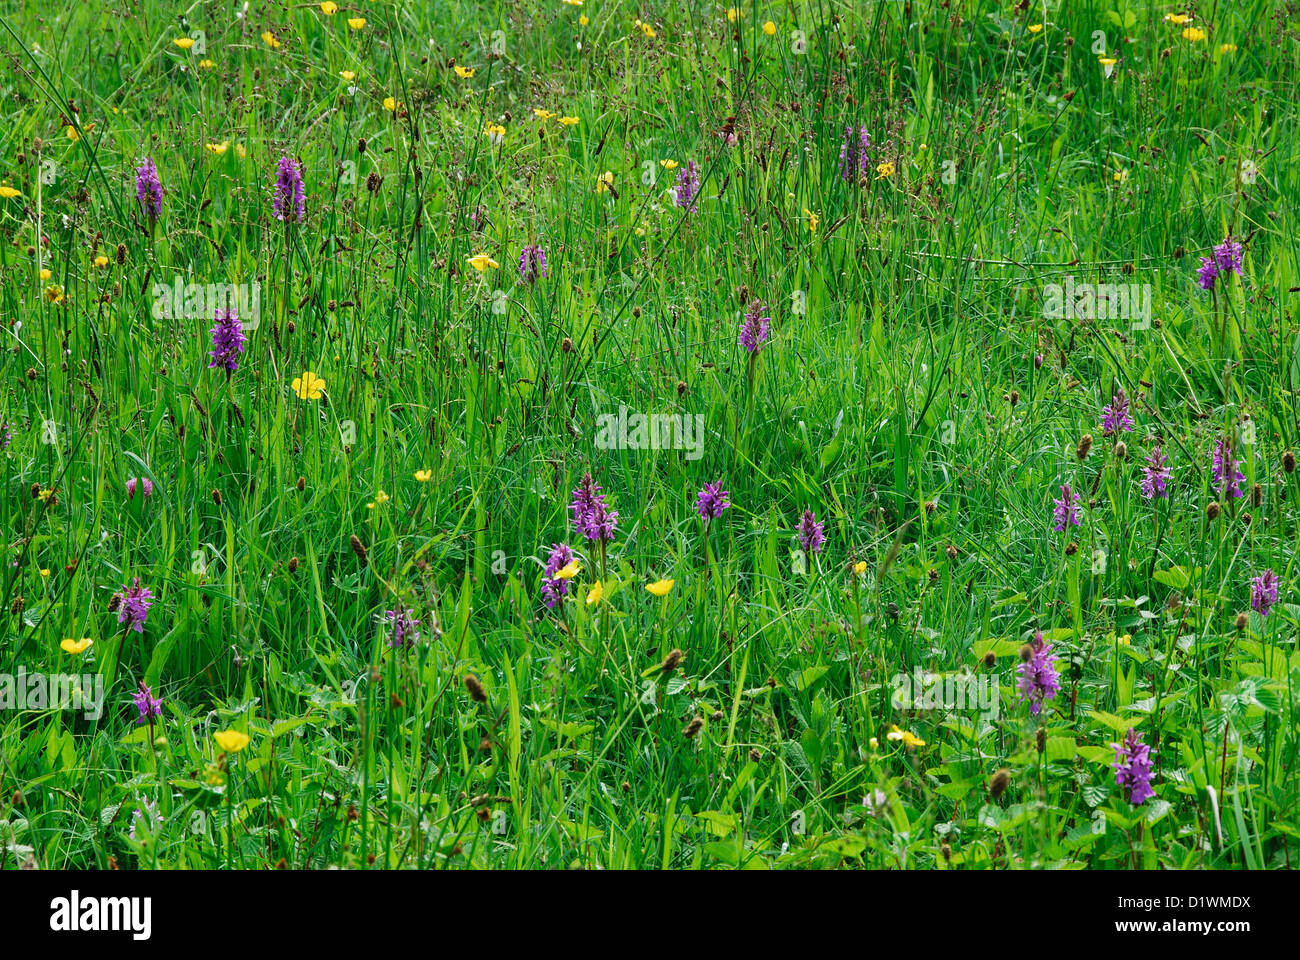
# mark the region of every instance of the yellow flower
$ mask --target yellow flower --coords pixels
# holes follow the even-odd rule
[[[386,492],[381,489],[376,494],[375,502],[379,504],[387,502],[390,498]]]
[[[865,574],[867,567],[866,561],[858,561],[853,567],[854,573],[860,576]]]
[[[587,25],[589,22],[589,18],[584,14],[579,16],[579,24],[583,26]]]
[[[42,281],[46,281],[52,279],[52,272],[47,268],[41,268],[39,272],[39,277]]]
[[[1117,638],[1117,642],[1122,645],[1126,646],[1131,645],[1131,639],[1132,639],[1130,634],[1125,634]]]
[[[807,218],[808,228],[810,232],[816,232],[818,226],[820,222],[819,216],[805,207],[803,210],[805,217]]]
[[[273,49],[280,48],[282,44],[270,30],[264,32],[261,36],[264,42]]]
[[[726,15],[729,22],[734,23],[738,21],[743,15],[743,11],[739,8],[727,8]]]
[[[876,750],[879,748],[878,738],[874,737],[869,739],[869,745],[871,749]]]
[[[173,39],[173,42],[177,47],[183,50],[188,50],[194,45],[194,40],[189,37],[181,37]]]
[[[573,559],[567,564],[555,572],[554,576],[563,579],[571,579],[579,573],[581,568],[578,559]]]
[[[1182,31],[1182,36],[1187,40],[1194,43],[1206,39],[1206,32],[1200,28],[1188,27]]]
[[[479,253],[467,260],[477,271],[481,272],[489,268],[495,269],[499,267],[499,263],[485,253]]]
[[[485,129],[485,135],[489,137],[495,144],[499,144],[503,141],[506,134],[506,129],[503,125],[488,123]]]
[[[457,65],[453,68],[458,76],[465,79],[472,78],[475,74],[475,69]]]
[[[53,490],[43,488],[38,491],[38,498],[43,502],[47,502],[53,494]]]
[[[655,38],[656,34],[653,28],[648,24],[636,19],[633,25],[640,29],[645,37],[651,39]]]
[[[887,737],[891,741],[901,741],[907,747],[925,746],[925,741],[918,738],[909,731],[901,731],[896,725],[892,725]]]
[[[1113,180],[1117,182],[1126,182],[1129,176],[1129,171],[1125,169],[1114,171]]]
[[[396,99],[390,96],[383,99],[383,105],[384,109],[390,112],[395,112],[397,107]]]
[[[556,114],[543,108],[534,108],[534,112],[536,116],[543,120],[554,118]]]
[[[662,579],[651,584],[648,584],[645,589],[654,596],[660,597],[664,597],[672,590],[675,583],[675,579]]]
[[[39,572],[43,578],[48,578],[51,572],[49,568],[41,568]]]
[[[320,4],[320,8],[323,14],[327,16],[333,16],[338,10],[338,5],[332,0],[326,0]]]
[[[18,197],[22,195],[20,191],[8,185],[0,186],[0,197],[7,199]]]
[[[210,142],[205,144],[206,149],[218,155],[223,155],[227,150],[229,146],[229,141],[223,141],[219,143],[212,143]]]
[[[422,483],[426,483],[430,481],[432,477],[432,469],[422,469],[415,471],[414,476],[416,480]]]
[[[583,6],[583,0],[563,0],[564,3],[571,6]]]
[[[68,125],[66,128],[66,133],[69,140],[75,142],[79,140],[80,136],[76,129],[73,125]]]
[[[214,733],[213,738],[222,751],[228,753],[236,753],[248,746],[250,739],[247,734],[236,730],[227,730]]]
[[[237,156],[242,159],[246,158],[247,152],[245,146],[241,143],[235,145],[235,151]]]
[[[1043,29],[1044,24],[1040,23],[1036,23],[1027,26],[1028,31],[1032,34],[1036,34],[1040,33]]]
[[[71,638],[62,639],[60,646],[62,650],[70,654],[78,655],[86,651],[89,647],[93,645],[93,640],[89,638],[83,638],[80,640],[75,640]]]
[[[1182,25],[1188,23],[1193,19],[1190,15],[1180,14],[1166,14],[1163,19],[1175,25]]]
[[[199,66],[204,69],[211,69],[215,67],[215,63],[210,59],[205,59],[200,61]]]
[[[347,22],[350,28],[356,31],[358,31],[364,28],[366,24],[366,20],[363,18],[349,18]]]
[[[291,388],[302,400],[319,400],[323,394],[327,383],[313,372],[307,371],[292,381]]]
[[[339,71],[339,76],[347,82],[354,80],[356,75],[354,71],[348,70]]]
[[[586,600],[586,605],[595,605],[600,601],[603,595],[603,590],[600,581],[597,581],[589,591]]]
[[[679,165],[677,161],[670,159],[661,160],[661,166],[668,170],[676,169]]]
[[[776,32],[776,26],[771,20],[764,23],[762,28],[764,33],[768,36],[774,36]]]
[[[1237,45],[1229,43],[1224,43],[1218,48],[1218,52],[1221,54],[1233,53],[1237,51]],[[0,192],[2,192],[1,188]]]
[[[100,255],[94,259],[94,265],[101,268],[107,266],[109,262],[108,256]]]
[[[602,193],[609,191],[613,185],[614,179],[612,172],[606,171],[598,177],[595,188],[595,192]]]
[[[876,168],[878,175],[878,179],[883,179],[893,176],[895,172],[895,165],[891,162],[881,162]]]
[[[60,285],[55,284],[46,287],[44,291],[45,298],[49,303],[54,304],[61,303],[64,299],[64,292]]]
[[[575,125],[579,123],[579,118],[572,116],[558,117],[556,121],[562,125],[569,126]]]

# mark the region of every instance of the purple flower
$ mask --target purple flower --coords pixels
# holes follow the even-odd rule
[[[565,544],[553,543],[544,572],[545,579],[542,586],[542,592],[545,604],[549,609],[553,609],[560,604],[568,592],[571,579],[555,575],[575,559],[572,550]]]
[[[798,528],[799,541],[803,550],[809,553],[819,553],[825,541],[824,532],[824,524],[816,521],[814,512],[810,509],[804,509]]]
[[[1237,498],[1244,496],[1244,492],[1238,484],[1246,478],[1240,471],[1240,461],[1236,459],[1229,441],[1225,438],[1220,438],[1215,447],[1212,463],[1212,473],[1219,495]]]
[[[540,245],[525,245],[521,253],[519,268],[520,276],[522,281],[531,284],[540,278],[547,278],[546,256]]]
[[[419,639],[419,633],[417,629],[419,622],[411,617],[411,611],[404,607],[385,611],[384,618],[391,628],[389,641],[391,646],[395,648],[400,648],[408,644],[412,644]]]
[[[1052,652],[1052,645],[1044,642],[1042,631],[1037,631],[1033,643],[1022,650],[1022,663],[1016,668],[1019,678],[1019,689],[1022,699],[1029,701],[1031,713],[1037,715],[1041,710],[1042,704],[1045,700],[1054,698],[1060,687],[1059,677],[1055,665],[1057,658]]]
[[[603,542],[612,540],[618,516],[618,512],[609,510],[601,490],[601,486],[593,481],[589,473],[585,473],[582,483],[572,493],[573,498],[569,508],[572,515],[571,520],[576,530],[589,540]]]
[[[1129,412],[1129,401],[1122,387],[1114,394],[1111,404],[1103,408],[1103,435],[1109,435],[1123,430],[1131,432],[1134,426],[1134,422]]]
[[[1156,445],[1149,454],[1146,463],[1143,468],[1142,492],[1145,498],[1167,497],[1166,483],[1172,478],[1160,445]]]
[[[698,197],[700,182],[694,160],[688,160],[687,166],[680,170],[675,191],[676,205],[693,213],[696,209],[696,201]]]
[[[291,217],[300,224],[305,219],[305,200],[303,180],[299,163],[283,154],[278,166],[273,205],[275,218],[284,221]]]
[[[139,712],[137,723],[143,723],[161,715],[161,700],[152,696],[150,687],[140,680],[138,690],[133,696],[133,701]]]
[[[846,181],[852,181],[869,172],[870,165],[869,160],[870,138],[865,127],[859,127],[856,136],[851,125],[846,127],[840,153],[839,168],[841,178]]]
[[[1221,273],[1235,272],[1240,277],[1242,274],[1242,265],[1243,249],[1242,245],[1231,237],[1228,237],[1220,244],[1213,248],[1214,259]]]
[[[114,597],[118,611],[118,622],[126,624],[128,629],[133,629],[139,633],[143,633],[143,628],[147,618],[149,608],[156,600],[149,589],[140,586],[140,581],[137,576],[129,589],[125,585]]]
[[[138,486],[143,486],[143,497],[147,499],[152,496],[154,488],[153,482],[147,478],[138,478],[132,477],[127,480],[125,485],[128,496],[128,500],[132,500],[136,494]]]
[[[161,214],[163,191],[157,170],[151,158],[146,158],[136,170],[137,198],[141,208],[152,222],[157,220]]]
[[[741,327],[739,341],[750,354],[756,354],[769,336],[771,319],[767,316],[763,316],[764,308],[761,301],[756,300],[751,303]]]
[[[1268,568],[1260,575],[1252,579],[1252,587],[1251,607],[1259,613],[1261,617],[1267,617],[1271,607],[1278,602],[1278,578],[1272,569]]]
[[[1214,289],[1219,270],[1217,265],[1213,259],[1208,257],[1202,257],[1198,271],[1198,283],[1201,288],[1207,290],[1212,290]]]
[[[1080,521],[1077,510],[1077,506],[1081,501],[1080,495],[1071,491],[1069,484],[1064,484],[1060,487],[1062,496],[1053,499],[1054,509],[1053,517],[1056,522],[1054,529],[1059,532],[1065,531],[1068,526],[1080,526]]]
[[[232,309],[225,310],[217,309],[215,313],[215,324],[210,330],[213,348],[210,352],[209,368],[221,367],[231,374],[237,371],[240,360],[247,339],[241,327],[236,310]]]
[[[140,804],[134,812],[129,831],[129,836],[132,841],[143,842],[137,835],[137,827],[145,818],[146,811],[150,820],[161,825],[164,821],[162,815],[156,811],[156,805],[145,799],[139,799]]]
[[[0,450],[7,449],[10,445],[12,438],[12,432],[10,424],[7,420],[0,420]]]
[[[707,523],[710,518],[717,518],[731,505],[729,501],[729,492],[721,488],[721,481],[711,484],[707,483],[697,494],[697,508],[703,520]]]
[[[1142,743],[1140,734],[1130,728],[1123,742],[1110,744],[1115,750],[1115,760],[1111,766],[1116,772],[1116,782],[1117,786],[1128,791],[1128,801],[1135,806],[1140,805],[1155,795],[1151,787],[1152,763],[1149,756],[1150,747]]]

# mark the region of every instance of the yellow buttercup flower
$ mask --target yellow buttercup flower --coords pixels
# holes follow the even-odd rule
[[[611,171],[606,171],[598,177],[595,188],[595,192],[602,193],[609,191],[613,187],[614,177]]]
[[[339,76],[347,82],[354,80],[356,75],[354,71],[348,70],[339,71]]]
[[[587,25],[589,22],[589,18],[584,14],[579,16],[579,24],[583,26]]]
[[[215,731],[213,738],[224,753],[236,753],[248,746],[250,739],[248,735],[237,730]]]
[[[41,268],[39,272],[39,277],[43,282],[51,279],[53,274],[51,270],[47,268]]]
[[[1224,43],[1218,48],[1218,52],[1221,54],[1233,53],[1237,51],[1237,45],[1229,43]]]
[[[75,640],[71,638],[62,639],[60,646],[63,651],[73,655],[78,655],[86,651],[89,647],[93,645],[93,640],[89,638],[83,638],[79,640]]]
[[[556,114],[542,108],[534,108],[533,113],[541,119],[545,120],[553,118],[557,115]]]
[[[205,144],[206,149],[218,155],[223,155],[227,150],[229,146],[229,141],[223,141],[219,143],[212,143],[210,142]]]
[[[890,731],[887,735],[887,739],[894,741],[902,741],[905,747],[911,747],[924,746],[926,742],[917,737],[909,731],[902,731],[896,725],[892,725]]]
[[[1163,19],[1168,22],[1180,26],[1189,22],[1193,19],[1192,16],[1183,14],[1166,14]]]
[[[1188,27],[1182,31],[1182,36],[1191,43],[1200,42],[1206,38],[1206,32],[1202,29],[1194,27]]]
[[[22,195],[20,191],[8,185],[0,186],[0,198],[11,199]]]
[[[467,260],[475,269],[481,272],[489,268],[495,269],[499,267],[499,263],[485,253],[479,253]]]
[[[595,605],[600,601],[603,595],[603,590],[600,581],[597,581],[589,591],[586,600],[586,605]]]
[[[383,101],[383,105],[384,109],[390,112],[395,112],[397,108],[397,103],[394,97],[388,96]]]
[[[562,125],[569,126],[575,125],[579,123],[579,118],[572,116],[565,116],[557,118],[557,122]]]
[[[355,31],[358,31],[364,28],[366,24],[365,18],[349,18],[347,22],[350,28]]]
[[[260,36],[266,44],[273,49],[280,48],[282,44],[269,29]]]
[[[495,144],[499,144],[503,141],[506,134],[506,129],[503,125],[488,123],[485,129],[485,135]]]
[[[668,170],[676,169],[679,165],[677,161],[670,159],[661,160],[661,166]]]
[[[860,576],[865,574],[867,567],[866,561],[858,561],[853,567],[854,573]]]
[[[386,492],[381,489],[376,494],[375,502],[381,504],[387,502],[390,498]]]
[[[653,28],[648,24],[636,19],[633,25],[640,29],[645,37],[651,39],[655,38],[656,34]]]
[[[64,292],[62,286],[55,284],[46,287],[44,291],[44,296],[47,302],[54,304],[61,303],[64,299]]]
[[[819,216],[807,208],[802,209],[807,220],[808,228],[810,232],[816,232],[820,222]]]
[[[1027,27],[1028,31],[1032,34],[1036,34],[1040,33],[1043,29],[1044,25],[1041,23],[1032,24]]]
[[[743,11],[739,8],[727,8],[726,15],[729,23],[736,23],[743,15]]]
[[[566,4],[572,6],[583,6],[583,0],[561,0]]]
[[[675,579],[663,579],[647,585],[645,588],[651,594],[658,597],[664,597],[672,590],[675,583]]]
[[[893,176],[895,172],[895,165],[891,162],[881,162],[876,168],[878,175],[878,179],[883,179]]]
[[[242,159],[246,158],[247,152],[245,146],[241,143],[235,145],[235,151],[237,156]]]
[[[189,37],[181,37],[173,39],[173,42],[177,47],[183,50],[188,50],[194,45],[194,40]]]
[[[431,469],[423,469],[415,471],[414,476],[417,481],[424,483],[428,482],[431,480],[433,473]]]
[[[68,139],[73,142],[77,142],[80,138],[80,135],[72,124],[66,127],[66,134]]]
[[[472,78],[475,74],[475,69],[457,65],[453,68],[458,76],[465,79]]]
[[[100,255],[94,259],[94,266],[101,268],[107,266],[109,262],[108,256]]]
[[[215,67],[215,62],[210,59],[204,59],[199,62],[199,67],[204,69],[209,70]]]
[[[762,28],[765,35],[769,36],[774,36],[776,32],[776,26],[771,20],[764,23]]]
[[[581,569],[578,559],[573,559],[567,564],[555,572],[554,576],[563,579],[570,579],[577,575]]]
[[[320,4],[320,8],[323,14],[327,16],[332,16],[338,12],[338,5],[332,0],[326,0]]]
[[[291,388],[302,400],[320,400],[326,387],[325,380],[308,370],[292,381]]]

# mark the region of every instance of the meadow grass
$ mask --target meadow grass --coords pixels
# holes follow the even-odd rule
[[[4,59],[0,221],[5,541],[0,679],[0,867],[87,868],[1231,868],[1289,868],[1300,829],[1295,578],[1300,492],[1287,451],[1296,447],[1300,20],[1282,3],[792,3],[456,2],[238,4],[0,3]],[[259,297],[234,373],[210,366],[212,305],[186,285],[232,284]],[[621,411],[703,424],[697,448],[641,449],[603,431]],[[18,697],[18,669],[102,685],[102,714]],[[1052,284],[1145,289],[1150,312],[1046,309]],[[619,514],[609,542],[582,537],[568,507],[587,473]],[[1135,804],[1111,764],[1130,729],[1150,748],[1152,796]],[[897,696],[917,670],[979,688],[995,709]],[[1018,675],[1040,632],[1061,687],[1033,713]],[[578,567],[553,608],[541,592],[553,543],[572,547]],[[305,218],[275,216],[280,158],[302,171]],[[1197,265],[1225,241],[1242,244],[1242,265],[1203,289]],[[150,157],[165,191],[156,223],[137,196],[137,167]],[[1167,496],[1144,496],[1144,466],[1158,445],[1169,465]],[[1211,466],[1220,442],[1244,475],[1234,498]],[[696,492],[720,480],[731,506],[705,523]],[[122,595],[136,580],[154,596],[141,630]],[[746,313],[771,320],[757,353],[739,341]],[[526,244],[545,250],[547,275],[530,281],[518,268]],[[1077,524],[1054,530],[1062,484],[1078,495]],[[1277,575],[1278,600],[1252,606],[1253,579]],[[805,510],[825,527],[820,550],[799,534]],[[395,647],[392,618],[406,612],[419,636]],[[1133,427],[1102,424],[1122,390]],[[141,723],[141,683],[162,707]],[[678,202],[693,162],[699,195]]]

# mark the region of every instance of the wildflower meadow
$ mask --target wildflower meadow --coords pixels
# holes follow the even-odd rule
[[[3,0],[0,151],[0,528],[0,870],[881,869],[931,871],[1287,870],[1300,862],[1300,319],[1300,8],[1283,0],[1178,3],[1141,0],[893,0],[651,4],[611,0],[354,0],[320,3]]]

